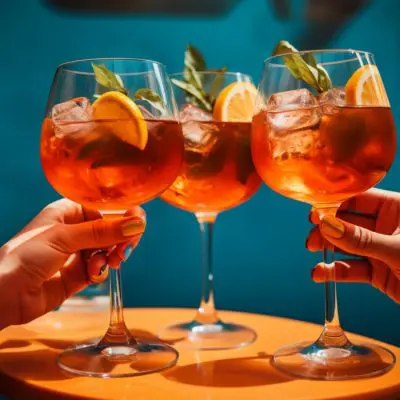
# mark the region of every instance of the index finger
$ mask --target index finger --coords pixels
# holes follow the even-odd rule
[[[400,196],[396,193],[384,190],[374,188],[365,192],[353,197],[342,204],[339,209],[341,211],[345,211],[356,212],[369,215],[376,215],[379,211],[383,203],[388,199],[392,198],[400,200]]]
[[[385,201],[389,199],[396,199],[400,201],[400,195],[396,193],[384,190],[374,188],[355,196],[346,201],[339,206],[338,212],[344,212],[355,213],[367,216],[376,216]],[[318,212],[317,208],[313,207],[309,214],[309,219],[311,223],[315,224],[319,224],[319,219]]]
[[[85,207],[82,207],[82,210],[85,222],[86,221],[90,221],[102,218],[102,217],[99,211]]]

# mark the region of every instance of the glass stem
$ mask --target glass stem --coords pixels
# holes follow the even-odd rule
[[[212,237],[213,229],[217,214],[215,213],[195,213],[200,226],[202,246],[202,293],[201,302],[196,315],[195,321],[202,324],[212,324],[218,322],[219,320],[217,313],[215,309],[214,300],[213,278],[212,259]]]
[[[107,266],[109,269],[109,285],[110,307],[110,317],[109,326],[106,333],[98,345],[107,345],[111,344],[114,345],[135,344],[136,340],[132,336],[127,327],[124,320],[123,309],[122,290],[120,269],[114,269]],[[122,215],[110,214],[112,215],[103,214],[103,218],[112,218],[119,217]]]
[[[342,347],[350,343],[340,325],[335,274],[335,269],[334,250],[330,250],[325,244],[323,251],[323,262],[325,270],[328,275],[328,278],[325,283],[325,318],[324,329],[317,342],[321,347]],[[337,211],[338,206],[328,208],[318,209],[320,219],[328,215],[335,216]]]

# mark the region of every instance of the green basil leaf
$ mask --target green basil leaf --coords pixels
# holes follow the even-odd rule
[[[223,74],[218,74],[215,79],[211,84],[209,92],[206,91],[202,77],[202,75],[198,73],[206,70],[206,64],[204,58],[198,49],[190,45],[188,45],[185,52],[184,62],[183,81],[172,79],[175,85],[184,90],[186,94],[185,99],[188,103],[199,107],[208,112],[212,111],[214,101],[221,88],[223,81]],[[225,72],[227,67],[215,71],[219,72]]]
[[[296,48],[287,41],[285,41],[283,40],[279,42],[275,48],[272,53],[273,56],[288,53],[297,53],[298,51]]]
[[[302,56],[295,47],[286,41],[280,41],[273,52],[273,55],[282,55],[287,68],[296,79],[301,80],[305,82],[314,88],[320,93],[326,91],[331,88],[331,81],[327,72],[322,66],[317,63],[312,53],[304,53]]]
[[[208,100],[204,97],[203,93],[190,83],[181,81],[175,79],[171,79],[172,83],[174,84],[183,90],[188,94],[196,99],[199,103],[200,107],[206,111],[211,112],[212,108]]]
[[[101,64],[96,64],[92,63],[92,67],[95,74],[95,78],[97,82],[101,85],[110,89],[118,91],[128,96],[128,91],[126,90],[122,81],[120,77],[108,69],[107,69],[105,65]]]
[[[322,91],[326,91],[332,88],[332,83],[328,73],[321,65],[317,65],[318,75],[318,81],[319,85],[322,90]]]
[[[315,58],[311,52],[309,53],[304,53],[303,56],[302,56],[305,62],[315,68],[317,68],[317,64]]]
[[[203,89],[203,84],[200,76],[196,70],[190,65],[185,65],[186,71],[187,71],[188,79],[185,79],[186,81],[194,86],[201,91],[204,92]]]
[[[318,90],[319,90],[318,83],[318,73],[317,69],[313,67],[308,65],[299,54],[293,54],[289,55],[283,56],[285,63],[296,79],[302,80]]]
[[[134,97],[134,99],[145,101],[160,112],[162,116],[166,114],[166,110],[165,105],[161,97],[156,93],[150,89],[144,88],[143,89],[139,89],[135,92]]]
[[[206,68],[206,64],[204,59],[202,55],[199,50],[198,50],[194,47],[190,45],[188,45],[185,51],[184,62],[185,67],[184,74],[184,78],[187,82],[190,79],[188,69],[187,71],[188,66],[192,67],[195,71],[204,71]]]

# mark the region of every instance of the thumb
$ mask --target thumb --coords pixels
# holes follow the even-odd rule
[[[58,224],[48,232],[50,241],[58,250],[71,254],[84,249],[106,248],[126,241],[132,237],[143,233],[145,229],[145,223],[143,219],[139,217],[130,217],[110,220],[99,219],[78,224]]]
[[[391,236],[381,234],[367,229],[363,227],[357,226],[331,216],[324,216],[321,220],[319,227],[322,236],[336,247],[349,253],[361,256],[371,257],[382,261],[389,262],[393,253],[395,253],[395,244]]]

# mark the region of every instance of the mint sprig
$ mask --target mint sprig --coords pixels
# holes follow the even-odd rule
[[[332,85],[329,75],[323,67],[317,63],[312,53],[305,53],[303,54],[299,53],[297,49],[287,41],[280,41],[272,53],[274,55],[286,54],[282,56],[288,69],[295,78],[303,81],[315,89],[320,93],[324,92],[330,89]]]
[[[97,83],[109,89],[120,92],[129,97],[129,91],[125,87],[123,81],[120,76],[114,73],[108,69],[105,65],[101,64],[96,64],[92,63],[92,67],[94,72]],[[143,88],[136,91],[133,97],[134,100],[139,100],[144,101],[151,105],[154,108],[159,111],[161,115],[166,115],[166,108],[161,96],[156,93],[150,89],[146,88]],[[99,94],[95,94],[95,97],[99,97]]]
[[[221,89],[224,79],[224,72],[226,71],[226,67],[214,71],[210,70],[209,71],[218,73],[214,81],[211,85],[208,92],[204,87],[204,83],[200,72],[206,71],[206,64],[204,58],[199,50],[190,45],[188,45],[185,51],[184,63],[183,80],[179,80],[174,78],[171,79],[172,83],[185,91],[187,102],[208,112],[212,111],[216,96]]]

